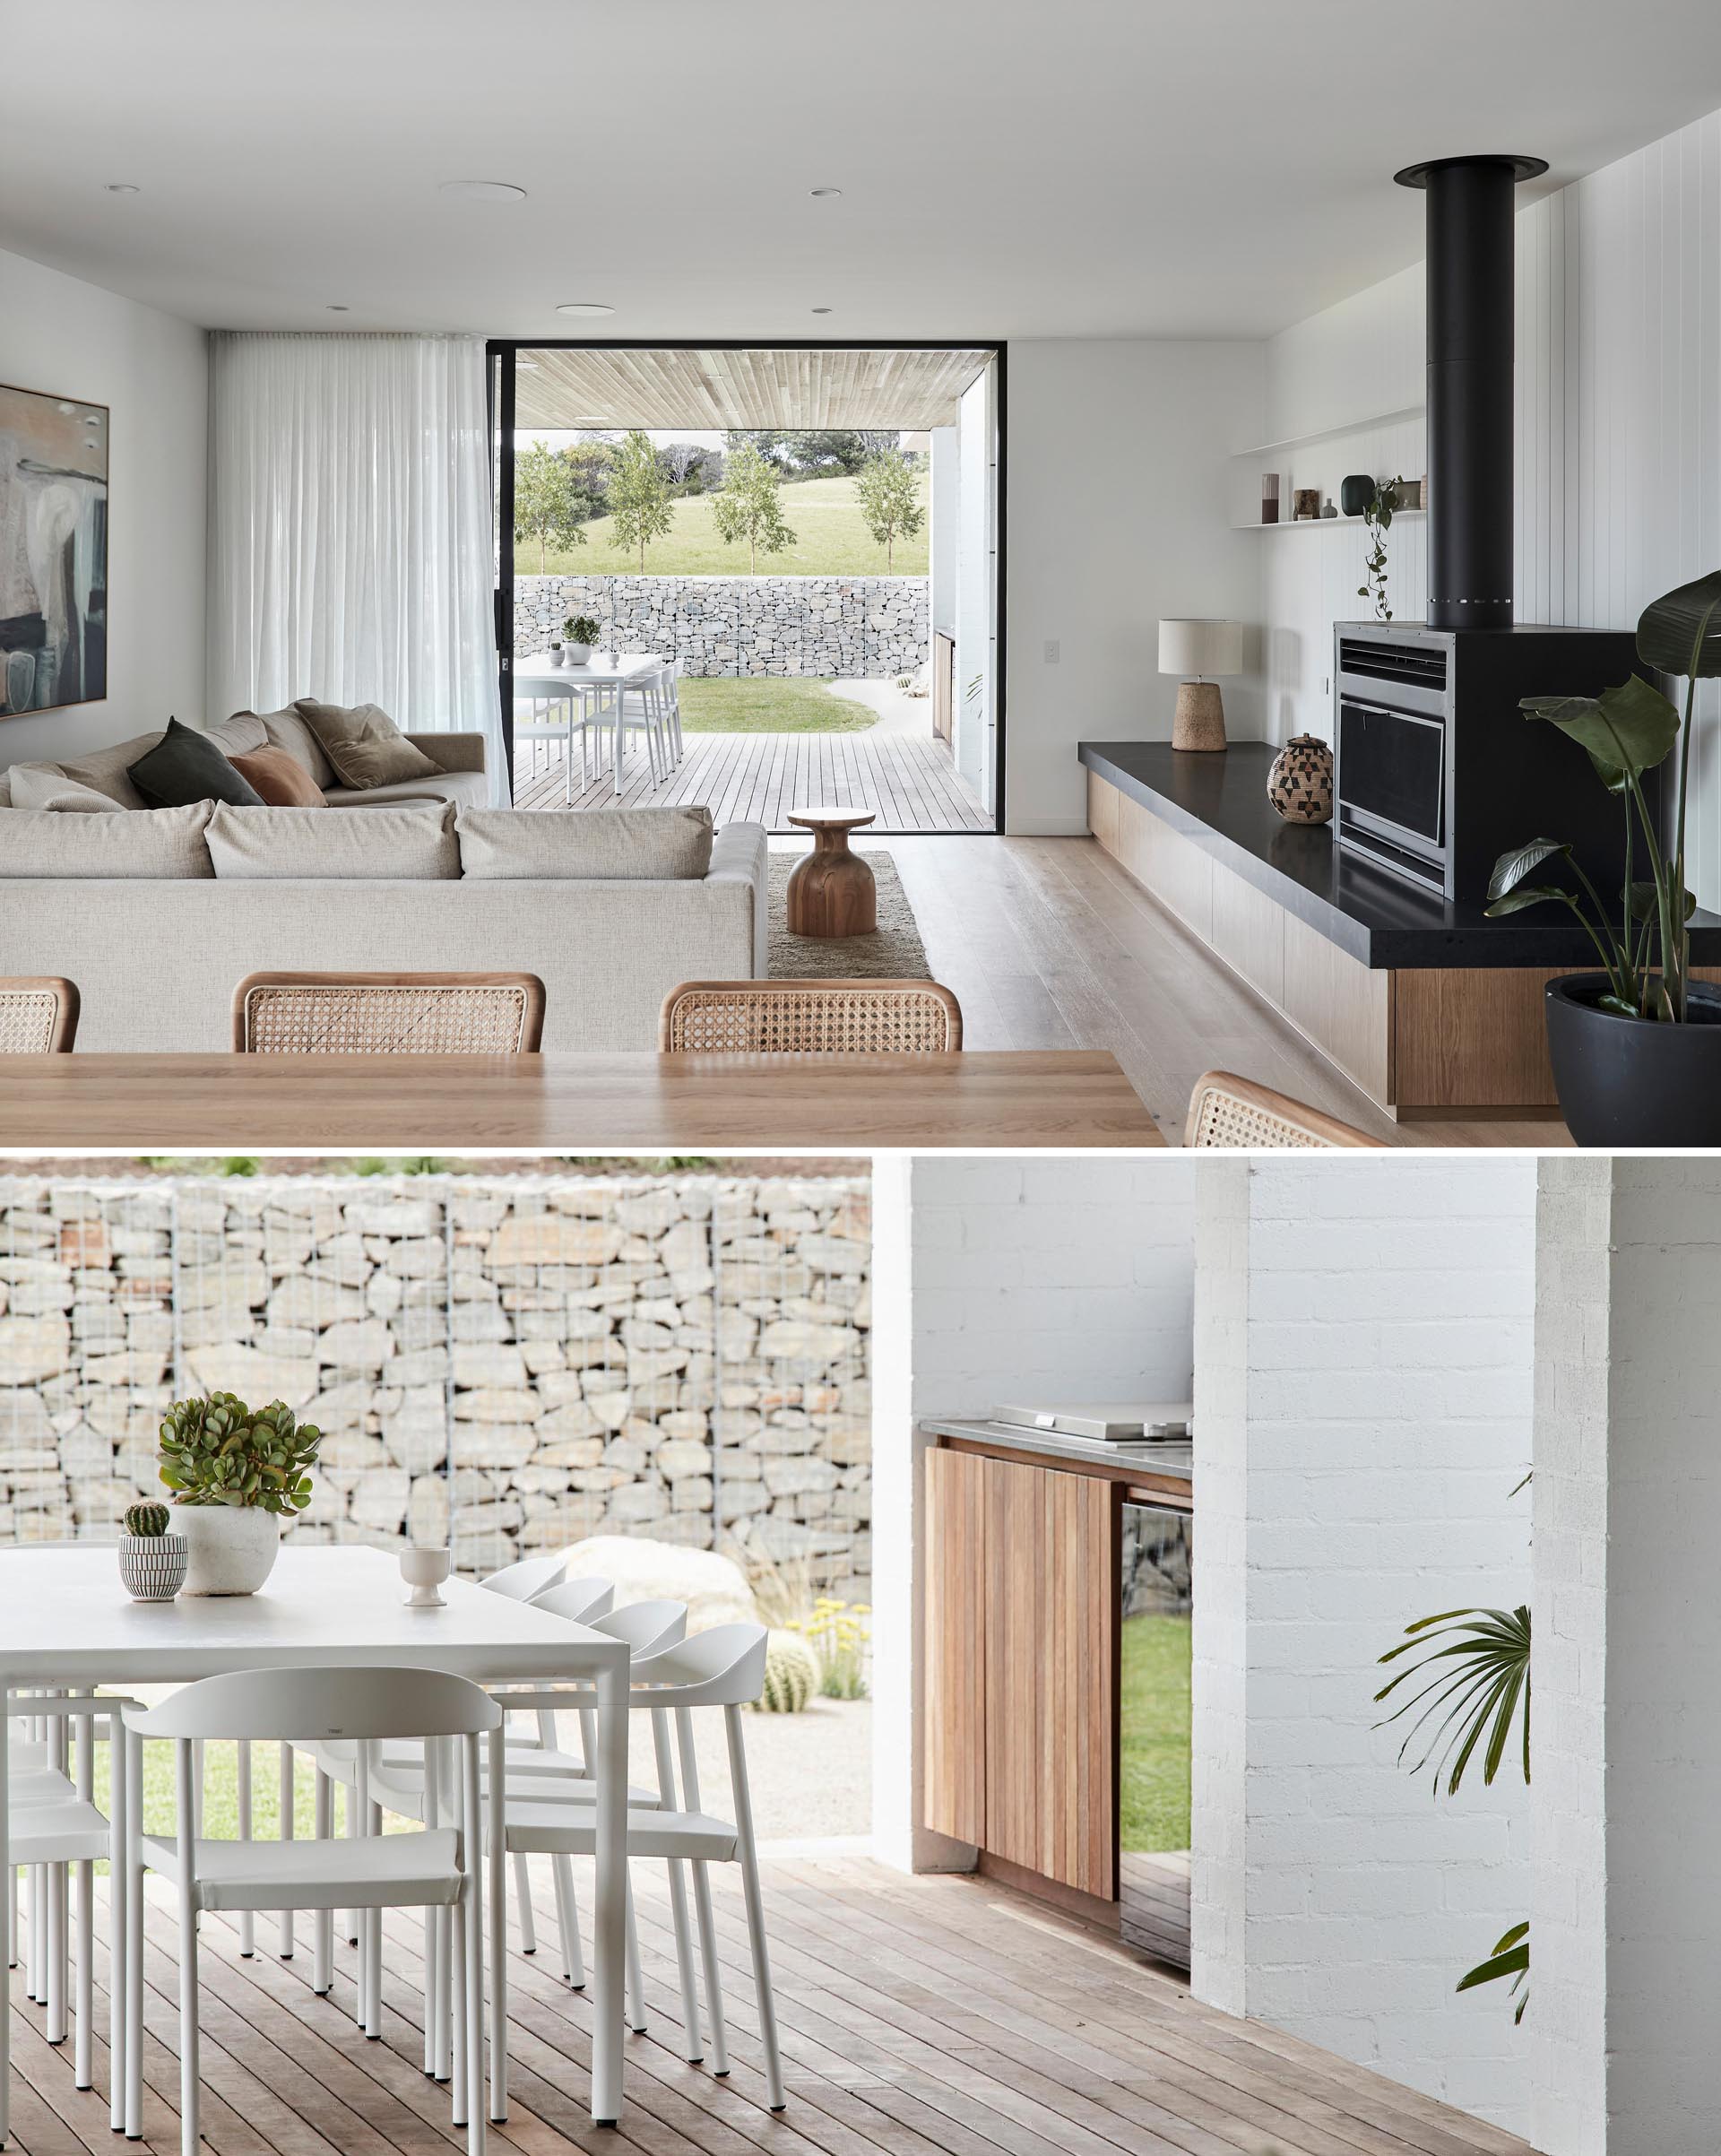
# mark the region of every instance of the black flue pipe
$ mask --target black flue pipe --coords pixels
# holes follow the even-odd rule
[[[1407,168],[1396,175],[1397,183],[1426,191],[1426,249],[1429,627],[1439,628],[1509,628],[1513,623],[1514,352],[1514,188],[1547,169],[1544,160],[1530,157],[1473,156],[1441,159]]]

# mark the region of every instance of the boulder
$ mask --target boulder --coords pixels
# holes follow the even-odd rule
[[[572,1545],[565,1553],[568,1578],[602,1578],[613,1582],[616,1606],[648,1599],[669,1598],[687,1603],[689,1632],[696,1632],[731,1622],[758,1622],[753,1594],[743,1572],[731,1560],[719,1554],[640,1537],[598,1536]]]

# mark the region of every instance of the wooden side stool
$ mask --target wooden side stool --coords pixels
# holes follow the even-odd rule
[[[791,934],[817,939],[834,939],[875,932],[877,925],[876,884],[866,860],[850,850],[847,834],[875,820],[875,811],[820,806],[790,813],[788,822],[815,833],[814,849],[793,870],[787,887],[787,927]]]

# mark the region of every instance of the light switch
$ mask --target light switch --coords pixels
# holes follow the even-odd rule
[[[1060,662],[1060,642],[1057,639],[1046,639],[1043,645],[1043,654],[1044,662],[1048,664],[1057,664]]]

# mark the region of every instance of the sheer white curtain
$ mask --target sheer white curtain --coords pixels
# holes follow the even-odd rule
[[[483,731],[494,801],[505,798],[494,638],[491,486],[482,341],[471,338],[220,333],[212,346],[210,682],[212,719],[245,707],[267,712],[304,696],[340,703],[375,701],[407,731]]]

